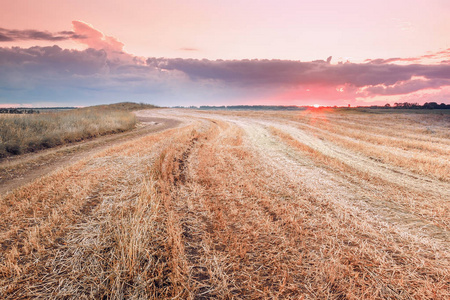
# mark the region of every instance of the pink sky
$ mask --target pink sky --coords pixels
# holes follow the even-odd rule
[[[143,100],[146,93],[157,101],[158,95],[174,105],[234,104],[238,103],[291,104],[304,105],[318,103],[323,105],[394,102],[417,97],[417,102],[449,100],[449,70],[395,69],[399,77],[390,81],[370,81],[364,86],[345,68],[336,65],[340,62],[348,62],[360,66],[370,63],[374,64],[406,66],[414,64],[449,66],[450,55],[450,2],[446,0],[314,1],[218,1],[204,0],[182,1],[96,1],[77,0],[61,1],[46,0],[33,1],[16,0],[3,3],[0,13],[0,46],[7,50],[17,46],[25,49],[35,46],[44,47],[57,45],[62,49],[73,49],[79,52],[57,54],[52,50],[51,55],[59,57],[57,61],[35,62],[48,76],[44,78],[34,74],[31,79],[26,76],[25,63],[16,62],[12,65],[7,60],[18,56],[5,50],[3,67],[17,75],[13,79],[0,77],[0,88],[5,85],[8,92],[7,98],[0,98],[1,103],[62,103],[66,91],[77,92],[78,97],[87,97],[89,88],[93,91],[92,96],[102,102],[112,95],[108,93],[100,94],[100,90],[110,87],[119,73],[130,81],[131,85],[120,90],[125,95],[129,93],[129,100]],[[314,73],[292,74],[273,65],[268,69],[260,63],[245,64],[211,63],[206,66],[196,63],[168,61],[169,69],[160,62],[152,62],[154,69],[144,74],[141,67],[146,66],[148,57],[207,59],[211,62],[217,59],[229,60],[264,59],[310,62],[317,60],[325,60],[332,55],[330,66],[314,65]],[[95,70],[72,69],[60,89],[53,88],[45,90],[38,87],[38,82],[61,79],[61,70],[53,70],[55,64],[62,66],[68,60],[84,55],[87,48],[106,51],[105,66]],[[254,71],[247,73],[248,68],[255,70],[261,67],[260,72],[273,72],[274,76],[297,75],[298,82],[268,84],[269,76],[255,76]],[[327,72],[345,72],[349,82],[341,82],[329,76]],[[88,74],[100,84],[96,87],[82,82],[82,77]],[[230,66],[236,69],[227,78],[221,77]],[[240,85],[228,78],[237,75],[246,86]],[[362,72],[379,72],[378,68],[361,68]],[[144,81],[154,88],[145,89]],[[189,92],[184,101],[179,98]],[[298,68],[310,66],[294,64]],[[43,32],[52,37],[38,35]],[[87,53],[91,60],[94,53]],[[329,80],[314,78],[320,76]],[[123,73],[126,64],[127,74]]]

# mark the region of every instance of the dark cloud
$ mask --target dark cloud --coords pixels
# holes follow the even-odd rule
[[[410,80],[415,76],[421,76],[427,79],[450,79],[450,65],[401,65],[359,64],[349,63],[332,65],[324,61],[305,62],[281,60],[212,60],[148,58],[147,64],[163,70],[178,70],[186,74],[193,80],[216,80],[242,86],[287,85],[307,85],[311,84],[328,85],[349,85],[360,87],[381,85],[390,86],[400,82]]]
[[[85,37],[76,33],[72,31],[63,31],[56,33],[51,33],[47,31],[29,30],[15,30],[0,28],[0,42],[5,42],[27,40],[35,40],[56,41],[60,41],[72,39],[80,39]]]
[[[44,74],[48,73],[61,74],[81,75],[86,74],[96,74],[101,73],[108,68],[107,57],[105,51],[92,49],[87,49],[82,51],[63,49],[56,45],[49,47],[39,47],[37,46],[25,49],[17,47],[9,48],[0,48],[0,69],[7,69],[14,72],[22,72],[24,76],[31,75],[35,72],[39,74]]]
[[[151,58],[144,60],[128,54],[116,55],[113,49],[121,49],[122,43],[107,38],[94,31],[88,42],[94,45],[99,49],[90,48],[82,51],[63,49],[57,46],[22,48],[0,48],[0,101],[9,102],[19,99],[60,99],[64,101],[94,98],[107,101],[127,99],[141,101],[155,97],[160,100],[151,102],[162,105],[183,105],[191,101],[204,104],[213,104],[215,100],[230,97],[241,99],[256,98],[274,94],[273,99],[282,99],[281,95],[285,95],[284,99],[327,99],[334,101],[340,99],[351,100],[382,95],[403,95],[422,90],[450,87],[450,64],[425,65],[421,64],[399,65],[393,64],[357,63],[330,64],[331,59],[308,62],[281,60],[214,60]],[[109,49],[100,49],[104,41]],[[87,27],[83,27],[85,33],[91,30]]]
[[[445,80],[439,79],[432,80],[416,79],[406,81],[404,82],[400,82],[396,84],[391,86],[387,86],[381,85],[367,87],[364,91],[367,96],[378,95],[400,95],[407,94],[421,90],[426,89],[437,89],[446,86],[450,86],[450,79]]]
[[[189,91],[190,86],[183,86],[187,76],[174,72],[163,72],[150,66],[140,65],[136,62],[110,60],[106,51],[89,48],[83,51],[63,49],[57,46],[47,47],[36,47],[26,49],[17,47],[9,48],[0,48],[0,103],[7,103],[56,102],[73,105],[90,105],[107,102],[128,100],[139,101],[149,101],[161,105],[167,104],[167,99],[190,99],[190,95],[182,95],[182,91]]]
[[[0,42],[10,41],[14,41],[14,39],[1,31],[3,30],[0,28]]]

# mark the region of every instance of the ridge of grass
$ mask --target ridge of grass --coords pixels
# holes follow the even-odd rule
[[[132,111],[142,109],[156,108],[156,106],[145,104],[140,104],[128,102],[107,105],[103,105],[76,109],[67,111],[51,112],[39,114],[25,115],[0,115],[0,158],[32,152],[61,145],[84,140],[104,135],[122,132],[130,130],[134,128],[137,122],[136,118]]]

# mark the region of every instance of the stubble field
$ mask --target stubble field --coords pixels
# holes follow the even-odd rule
[[[376,114],[329,111],[322,109],[297,112],[206,112],[187,110],[164,109],[138,111],[138,117],[174,120],[177,127],[147,134],[102,150],[0,196],[0,296],[6,299],[36,298],[105,299],[141,298],[210,299],[450,299],[450,116],[435,114]]]

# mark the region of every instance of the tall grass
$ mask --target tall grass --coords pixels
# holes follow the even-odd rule
[[[136,121],[135,115],[128,111],[103,106],[101,107],[92,107],[54,113],[48,113],[36,115],[0,115],[0,158],[39,150],[103,135],[125,131],[134,128]]]

